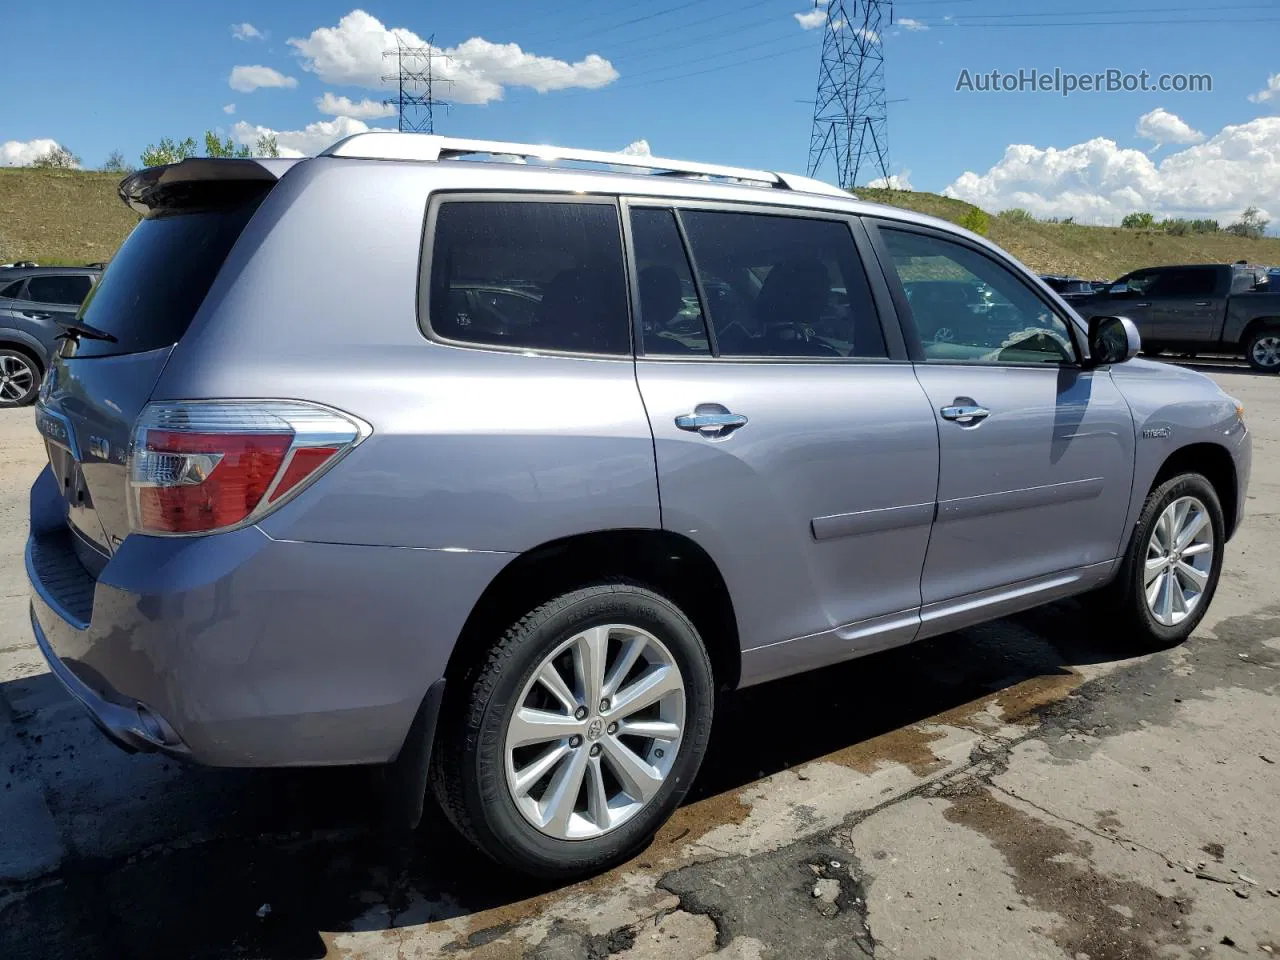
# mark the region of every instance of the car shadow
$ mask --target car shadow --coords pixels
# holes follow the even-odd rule
[[[48,674],[2,685],[15,714],[8,790],[28,790],[41,802],[18,804],[26,819],[2,825],[30,839],[56,837],[43,871],[33,866],[26,880],[0,880],[0,958],[250,957],[314,958],[328,953],[322,933],[415,925],[509,905],[554,889],[495,867],[468,847],[430,806],[423,827],[407,842],[382,822],[379,770],[226,771],[186,767],[155,756],[128,756],[107,744]],[[1062,696],[1070,689],[1075,667],[1129,656],[1135,653],[1070,602],[724,696],[718,706],[715,734],[688,802],[731,794],[757,779],[1034,682],[1061,683]],[[0,839],[0,868],[14,863]],[[27,852],[28,866],[39,861],[39,849]]]

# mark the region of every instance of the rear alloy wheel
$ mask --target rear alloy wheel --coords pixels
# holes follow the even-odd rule
[[[461,682],[465,702],[452,704],[435,757],[433,782],[443,809],[464,834],[497,861],[537,876],[563,878],[599,871],[627,859],[646,843],[684,797],[702,759],[710,729],[714,692],[709,659],[693,624],[668,599],[637,585],[610,582],[574,591],[542,605],[512,627],[480,666]]]
[[[1184,641],[1200,623],[1216,590],[1224,554],[1225,522],[1215,489],[1201,474],[1185,473],[1162,484],[1149,494],[1116,580],[1101,592],[1100,598],[1106,600],[1107,622],[1118,626],[1124,639],[1137,638],[1144,647],[1165,647]]]
[[[1261,330],[1251,336],[1246,347],[1246,357],[1250,366],[1256,371],[1271,373],[1280,371],[1280,329],[1273,327]]]
[[[0,349],[0,407],[13,407],[24,406],[34,401],[39,389],[40,375],[34,361],[23,353],[10,349]]]

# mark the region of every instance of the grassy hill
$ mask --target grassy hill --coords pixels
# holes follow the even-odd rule
[[[1224,233],[1173,236],[1163,232],[1033,221],[1027,222],[992,215],[987,236],[1037,272],[1112,279],[1140,267],[1187,263],[1227,263],[1243,259],[1255,264],[1280,265],[1280,238],[1244,239]],[[859,198],[905,208],[958,223],[976,208],[968,203],[930,193],[858,189]]]
[[[120,175],[90,172],[0,168],[0,263],[19,258],[46,263],[82,263],[108,259],[138,219],[115,195]],[[1280,239],[1246,240],[1222,233],[1174,236],[1159,232],[1032,221],[1022,222],[992,215],[987,236],[1041,273],[1058,273],[1111,279],[1138,267],[1172,263],[1227,262],[1243,259],[1256,263],[1280,264]],[[930,193],[860,189],[858,196],[959,222],[976,208],[967,203]]]
[[[84,263],[108,260],[138,220],[137,216],[119,200],[116,191],[121,175],[77,171],[0,168],[0,263],[26,258],[41,263]]]

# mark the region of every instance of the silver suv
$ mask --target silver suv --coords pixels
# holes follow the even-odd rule
[[[703,758],[718,694],[1082,594],[1104,601],[1123,630],[1156,646],[1183,640],[1204,616],[1245,502],[1251,448],[1240,405],[1198,373],[1139,360],[1134,326],[1115,316],[1084,322],[1028,270],[985,240],[938,220],[862,202],[827,185],[784,174],[563,149],[367,132],[307,160],[190,160],[126,178],[120,196],[143,216],[74,321],[43,383],[36,416],[51,460],[32,488],[28,557],[34,634],[55,675],[119,744],[225,766],[389,764],[415,818],[430,788],[458,828],[501,864],[550,877],[592,872],[634,854],[681,801]]]

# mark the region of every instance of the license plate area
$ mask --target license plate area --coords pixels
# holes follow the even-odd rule
[[[39,405],[36,414],[37,428],[44,438],[51,469],[62,491],[67,510],[67,519],[70,527],[105,557],[110,557],[110,551],[105,533],[94,508],[91,492],[85,480],[81,466],[76,436],[68,420],[62,415]]]

